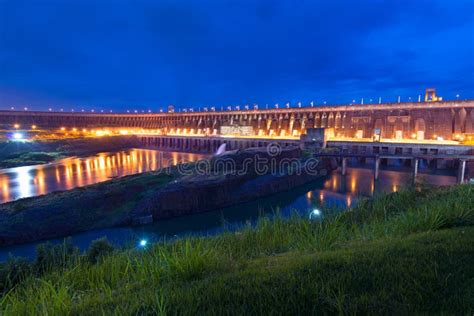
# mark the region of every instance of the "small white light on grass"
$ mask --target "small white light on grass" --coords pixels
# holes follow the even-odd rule
[[[140,247],[145,247],[147,244],[147,240],[143,239],[141,239],[139,243]]]
[[[312,210],[309,216],[310,219],[314,219],[319,218],[321,217],[322,213],[319,209],[316,208]]]

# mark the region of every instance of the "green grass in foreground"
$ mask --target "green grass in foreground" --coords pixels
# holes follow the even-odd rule
[[[289,219],[261,219],[255,227],[246,227],[237,232],[229,232],[213,237],[184,238],[173,242],[156,244],[144,251],[132,250],[117,250],[103,256],[95,263],[87,256],[70,250],[69,255],[56,253],[54,263],[45,264],[45,256],[30,265],[17,263],[17,270],[9,270],[16,278],[15,286],[5,292],[0,301],[1,315],[130,314],[270,314],[353,313],[452,313],[471,314],[474,308],[474,186],[464,185],[441,189],[409,190],[393,194],[382,195],[372,201],[361,202],[355,209],[338,215],[328,216],[322,223],[296,217]]]

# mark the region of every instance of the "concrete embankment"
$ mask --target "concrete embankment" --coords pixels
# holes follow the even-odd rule
[[[300,150],[289,150],[281,152],[277,157],[271,155],[260,149],[248,149],[231,153],[221,157],[174,168],[168,173],[156,172],[134,175],[68,191],[52,193],[39,197],[24,199],[0,205],[0,246],[16,244],[65,236],[88,230],[145,223],[150,221],[202,212],[237,204],[301,186],[323,176],[337,166],[330,160],[315,161],[301,158]],[[277,169],[256,167],[257,160],[263,166],[276,166]]]

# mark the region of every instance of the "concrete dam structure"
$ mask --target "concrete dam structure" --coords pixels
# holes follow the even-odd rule
[[[0,128],[7,130],[12,129],[15,125],[25,129],[34,126],[40,129],[77,128],[137,128],[153,130],[157,133],[167,135],[171,134],[204,136],[211,135],[222,135],[222,131],[232,131],[245,130],[245,135],[252,134],[258,137],[292,137],[297,138],[309,128],[325,128],[336,138],[372,139],[375,133],[381,138],[391,140],[403,139],[424,140],[455,140],[474,139],[474,99],[465,101],[450,101],[395,103],[359,105],[344,105],[275,109],[263,109],[224,111],[152,113],[116,113],[54,112],[12,111],[0,111]]]

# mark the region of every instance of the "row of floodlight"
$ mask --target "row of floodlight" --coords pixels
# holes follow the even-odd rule
[[[252,109],[256,110],[260,109],[258,104],[253,104],[252,106],[247,104],[242,107],[240,105],[232,106],[220,106],[220,111],[231,111],[248,110]],[[113,110],[101,110],[97,111],[93,109],[88,110],[82,109],[78,112],[86,113],[84,112],[97,113],[113,113]],[[133,110],[127,109],[126,113],[138,114],[153,113],[153,110]],[[193,108],[188,108],[178,108],[178,112],[193,112],[196,110]],[[210,106],[208,107],[203,107],[202,111],[206,112],[211,111],[216,111],[216,106]],[[304,107],[314,107],[316,102],[312,101]],[[281,108],[291,108],[292,106],[290,102],[288,102]],[[170,105],[168,108],[167,112],[174,112],[174,106]],[[277,103],[273,105],[273,109],[279,109],[281,104]],[[303,107],[302,102],[297,102],[295,106],[299,108]],[[354,105],[359,104],[354,98],[349,105]],[[58,112],[68,112],[64,108],[60,108]],[[364,98],[360,99],[360,104],[364,106]],[[373,104],[375,99],[369,99],[369,104]],[[397,103],[401,103],[401,98],[402,97],[398,96]],[[380,96],[377,103],[380,104],[382,103],[382,99]],[[31,110],[27,107],[23,107],[22,110],[27,111]],[[18,109],[13,106],[9,109],[14,111]],[[270,108],[268,104],[265,104],[265,110]],[[418,102],[422,101],[420,94],[418,97]],[[53,112],[53,108],[48,108],[48,112]],[[69,112],[77,112],[73,107]],[[163,108],[156,112],[162,113],[164,112]],[[456,94],[456,99],[459,100],[460,96],[459,94]],[[408,102],[412,102],[412,98],[408,97]],[[323,101],[322,105],[327,105],[327,101]],[[198,112],[201,112],[201,107],[198,107]]]

